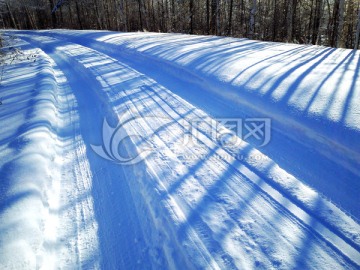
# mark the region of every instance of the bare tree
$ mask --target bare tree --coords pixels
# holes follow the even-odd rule
[[[229,37],[232,33],[232,24],[233,8],[233,0],[230,0],[229,13],[228,25],[227,34]]]
[[[339,9],[338,22],[338,26],[336,36],[336,47],[340,47],[343,46],[343,42],[342,37],[344,22],[344,0],[339,0]]]
[[[44,29],[58,27],[81,29],[107,29],[125,31],[141,31],[182,32],[180,33],[223,35],[252,38],[274,41],[304,43],[309,43],[337,47],[354,48],[357,36],[358,15],[356,10],[359,0],[347,0],[196,0],[109,0],[0,0],[1,22],[4,28],[35,29]],[[57,5],[56,12],[52,14],[50,9]]]
[[[126,32],[128,31],[127,24],[127,15],[124,4],[124,0],[119,0],[119,6],[121,19],[121,23],[123,26],[124,28],[122,29]]]
[[[218,0],[211,0],[211,19],[210,24],[211,34],[216,34],[217,24],[218,20],[217,22],[218,2]]]
[[[221,35],[222,33],[221,34],[221,30],[220,19],[221,21],[220,14],[220,1],[222,0],[216,0],[216,35]]]
[[[17,26],[14,15],[13,14],[12,9],[11,9],[8,1],[5,1],[5,4],[7,8],[8,12],[9,13],[12,25],[13,28],[16,29],[17,29]]]
[[[314,18],[312,28],[312,39],[311,41],[313,45],[317,44],[319,35],[320,24],[321,20],[321,15],[322,7],[323,3],[322,0],[316,0],[315,3],[316,3],[315,5]]]
[[[210,0],[206,0],[206,32],[209,36],[210,32]]]
[[[293,26],[294,8],[294,0],[288,0],[287,15],[287,41],[290,42],[292,41],[293,33]]]
[[[257,7],[257,0],[253,0],[250,12],[250,18],[249,27],[250,25],[249,37],[250,39],[254,38],[255,28],[255,18]]]
[[[193,34],[194,32],[194,24],[193,20],[194,14],[194,1],[192,0],[190,0],[189,3],[190,20],[190,34]]]
[[[358,17],[357,26],[355,38],[355,44],[354,49],[357,50],[359,45],[360,28],[360,3],[358,6]]]

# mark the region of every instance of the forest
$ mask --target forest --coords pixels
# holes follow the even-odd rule
[[[358,48],[360,27],[360,1],[356,0],[56,0],[55,0],[0,0],[0,6],[1,14],[0,27],[7,29],[53,29],[57,28],[76,29],[92,29],[121,31],[168,32],[204,35],[227,36],[269,41],[320,45],[341,48]]]

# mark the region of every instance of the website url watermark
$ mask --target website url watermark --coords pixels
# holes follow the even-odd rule
[[[134,165],[144,160],[151,154],[159,154],[160,149],[167,147],[168,151],[172,152],[172,157],[177,156],[183,160],[194,160],[216,158],[228,160],[234,158],[242,161],[245,157],[240,154],[236,154],[236,149],[238,149],[244,141],[248,141],[257,147],[263,147],[270,143],[271,137],[271,118],[217,118],[213,119],[208,117],[204,118],[181,119],[177,120],[172,118],[149,116],[144,117],[135,115],[126,112],[120,119],[117,125],[113,128],[104,118],[102,130],[102,145],[91,145],[94,152],[103,158],[119,164],[128,165]],[[175,137],[181,137],[176,140],[176,147],[177,151],[173,151],[174,145],[168,145],[159,138],[159,133],[174,125],[176,126],[176,134],[169,134],[168,138]],[[212,155],[206,154],[206,148],[210,148],[209,144],[214,145],[221,149],[225,150],[225,154],[217,155]],[[201,148],[205,150],[203,153],[195,151],[196,148]],[[180,148],[183,153],[178,153]],[[159,141],[162,146],[159,146]]]

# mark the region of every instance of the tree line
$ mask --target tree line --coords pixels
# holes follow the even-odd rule
[[[314,44],[334,47],[351,48],[358,48],[360,27],[360,0],[196,0],[59,0],[0,0],[1,16],[0,21],[2,28],[31,29],[66,28],[71,29],[91,29],[125,31],[173,32],[181,33],[240,37],[268,41],[288,42],[304,44]]]

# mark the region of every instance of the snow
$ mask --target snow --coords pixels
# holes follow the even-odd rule
[[[289,44],[261,42],[241,39],[170,34],[53,30],[49,31],[7,31],[5,35],[16,35],[11,46],[22,48],[24,58],[16,61],[7,60],[1,85],[0,117],[3,128],[0,133],[0,268],[9,269],[29,268],[182,269],[354,269],[360,268],[360,208],[358,196],[360,189],[360,108],[360,53],[356,51]],[[226,122],[240,120],[245,133],[257,121],[265,121],[262,127],[271,131],[271,136],[260,142],[253,136],[243,137],[232,132]],[[35,63],[25,56],[37,54]]]

